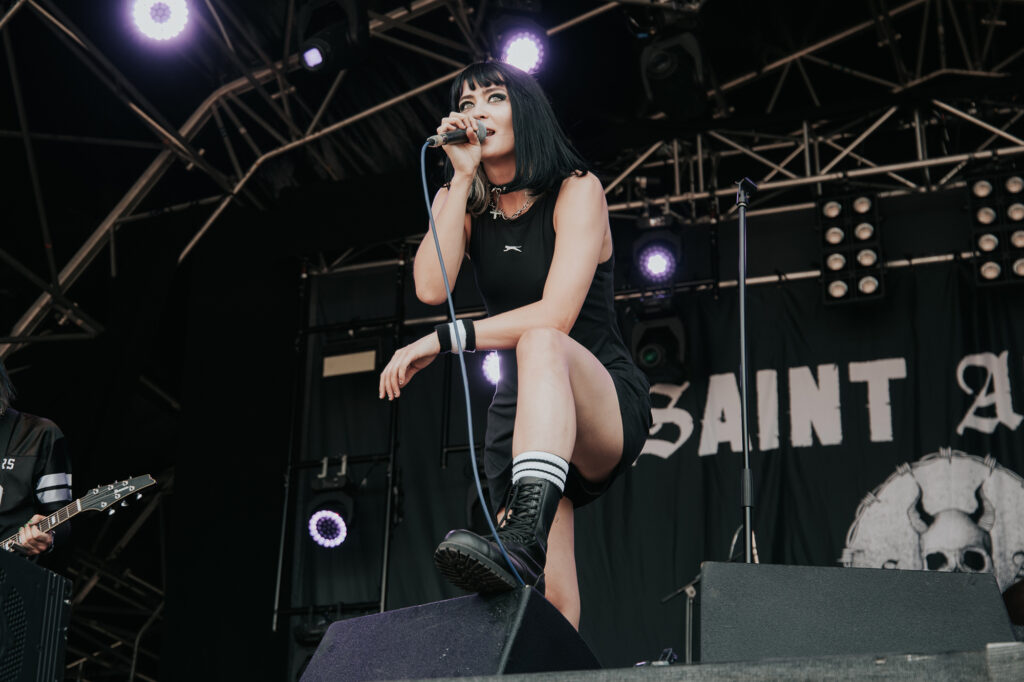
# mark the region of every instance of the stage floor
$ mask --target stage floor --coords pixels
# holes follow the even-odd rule
[[[1024,642],[992,643],[985,650],[931,655],[906,654],[874,655],[851,655],[753,662],[659,666],[642,666],[633,668],[545,673],[525,675],[505,675],[447,679],[470,680],[499,680],[506,682],[605,682],[640,680],[647,682],[675,680],[697,682],[727,680],[746,681],[769,680],[818,681],[873,680],[926,680],[930,682],[957,682],[964,681],[1019,682],[1024,679]]]

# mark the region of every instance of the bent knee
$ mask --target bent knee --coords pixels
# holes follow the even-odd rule
[[[516,347],[517,359],[529,358],[538,356],[547,357],[554,357],[563,350],[565,341],[568,337],[565,333],[552,327],[537,327],[526,330],[520,337]]]

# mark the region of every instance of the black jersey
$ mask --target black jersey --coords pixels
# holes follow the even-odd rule
[[[49,420],[8,408],[0,418],[0,540],[11,536],[36,513],[47,515],[68,504],[72,499],[70,463],[63,434],[56,424]],[[55,546],[60,546],[62,537],[66,536],[68,523],[56,528]]]
[[[553,217],[559,189],[540,196],[531,208],[518,218],[506,220],[486,212],[472,220],[468,252],[488,315],[496,315],[541,300],[553,256],[556,236]],[[613,380],[619,400],[624,440],[623,462],[627,467],[639,455],[651,424],[648,380],[634,363],[619,330],[614,305],[614,255],[605,262],[598,264],[586,296],[569,336],[588,349],[605,366]],[[494,505],[500,504],[510,471],[512,434],[517,396],[517,371],[515,349],[499,351],[501,375],[488,414],[484,459]],[[589,500],[573,499],[578,506]]]

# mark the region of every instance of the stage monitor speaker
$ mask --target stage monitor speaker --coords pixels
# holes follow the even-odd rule
[[[975,574],[854,568],[837,568],[706,562],[702,567],[700,586],[701,662],[723,662],[849,654],[915,653],[926,654],[984,649],[989,642],[1014,642],[1014,636],[995,578],[990,574]]]
[[[57,681],[64,679],[64,658],[70,614],[71,581],[10,552],[0,551],[0,682]]]
[[[510,592],[486,596],[474,595],[335,622],[329,628],[301,679],[306,682],[418,679],[592,669],[600,667],[595,657],[567,620],[533,588],[527,587]]]

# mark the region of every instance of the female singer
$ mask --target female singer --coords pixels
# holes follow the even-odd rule
[[[541,88],[528,74],[499,62],[470,64],[454,81],[451,91],[451,112],[441,120],[437,133],[466,129],[468,143],[445,146],[447,184],[437,192],[432,207],[449,282],[454,283],[465,255],[470,257],[488,315],[475,323],[468,319],[445,325],[396,352],[380,377],[379,397],[397,398],[413,376],[442,352],[458,351],[457,335],[466,351],[498,350],[503,372],[488,412],[484,458],[492,504],[499,519],[499,535],[518,573],[527,584],[536,585],[575,627],[579,627],[580,606],[573,540],[573,508],[595,500],[639,455],[651,424],[649,384],[634,363],[617,327],[613,301],[613,247],[604,189],[565,137]],[[438,547],[433,558],[441,573],[458,586],[471,591],[490,592],[511,589],[518,584],[493,540],[455,529]],[[418,299],[429,304],[443,304],[447,295],[430,230],[415,255],[414,276]],[[477,134],[477,120],[487,128],[483,141]]]

